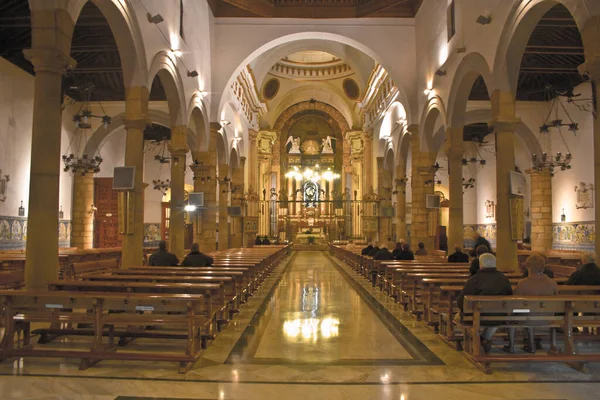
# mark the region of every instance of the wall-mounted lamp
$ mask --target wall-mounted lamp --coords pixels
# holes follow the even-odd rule
[[[97,209],[97,207],[93,204],[91,204],[90,207],[89,211],[88,209],[88,214],[90,215],[94,215],[96,213]]]
[[[189,71],[187,72],[187,76],[190,77],[194,78],[198,76],[199,75],[197,71],[193,70],[195,71]]]
[[[177,57],[181,57],[183,53],[182,52],[181,50],[177,49],[171,49],[171,53],[175,56]]]
[[[438,69],[435,73],[435,75],[442,77],[446,75],[447,74],[446,71],[441,70],[443,69]]]
[[[221,126],[227,126],[231,124],[231,122],[226,120],[221,120],[220,123]]]
[[[492,19],[491,20],[491,16],[487,16],[481,15],[477,18],[476,22],[479,24],[484,25],[490,24]]]
[[[184,209],[187,212],[194,212],[196,210],[196,206],[194,205],[189,205],[189,204],[185,206]]]
[[[21,201],[21,204],[19,208],[18,209],[18,216],[23,217],[25,216],[25,208],[23,206],[23,201]]]
[[[424,94],[426,95],[430,95],[433,91],[433,89],[428,88],[424,90]]]
[[[60,209],[58,215],[59,215],[59,219],[64,219],[64,213],[62,209],[62,206],[60,206]]]
[[[164,21],[164,18],[159,14],[154,15],[154,16],[150,13],[148,11],[147,16],[147,18],[149,22],[154,24],[158,24]]]

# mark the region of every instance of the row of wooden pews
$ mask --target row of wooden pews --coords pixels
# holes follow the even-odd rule
[[[464,353],[467,358],[487,373],[491,372],[491,363],[503,362],[564,361],[581,370],[585,370],[585,361],[600,361],[600,353],[597,349],[590,354],[578,354],[575,350],[575,342],[599,340],[600,314],[600,286],[564,286],[567,279],[561,268],[574,268],[563,264],[558,265],[555,279],[559,286],[559,296],[548,297],[484,296],[465,296],[463,320],[455,318],[460,311],[457,306],[456,299],[470,276],[468,264],[448,263],[440,257],[431,256],[419,257],[414,261],[375,261],[370,257],[360,255],[361,250],[331,245],[331,253],[393,298],[407,311],[433,331],[445,342]],[[521,353],[484,354],[480,345],[479,328],[487,324],[495,324],[502,328],[518,328],[518,332],[529,326],[535,326],[536,339],[549,338],[551,350],[545,355]],[[514,288],[522,278],[522,272],[505,272]],[[583,331],[575,336],[571,334],[573,327],[584,327]],[[501,329],[496,336],[501,343],[507,338]],[[563,349],[559,349],[557,334],[562,336]]]
[[[81,358],[80,368],[85,369],[102,360],[174,361],[180,363],[179,372],[187,372],[200,355],[202,350],[239,311],[242,306],[290,251],[288,246],[265,246],[258,248],[228,250],[213,254],[215,261],[211,267],[159,267],[135,266],[94,270],[82,273],[73,279],[55,280],[46,291],[8,290],[0,291],[3,313],[3,322],[6,332],[0,346],[0,359],[18,356]],[[91,336],[91,342],[76,349],[65,349],[47,344],[72,335],[78,339],[72,344]],[[164,346],[144,346],[138,339],[172,339]],[[32,335],[40,335],[37,345],[32,344]],[[134,349],[129,349],[130,343],[137,340]],[[185,346],[177,346],[183,341]]]

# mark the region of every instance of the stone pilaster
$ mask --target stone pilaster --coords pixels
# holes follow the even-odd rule
[[[426,249],[433,249],[435,240],[434,231],[430,232],[428,228],[430,221],[430,212],[437,212],[436,209],[426,209],[426,198],[427,194],[433,194],[434,190],[434,184],[425,185],[425,181],[433,181],[434,177],[434,171],[432,167],[435,157],[434,155],[428,152],[422,152],[420,149],[420,140],[417,126],[412,125],[407,128],[411,134],[412,172],[411,180],[412,198],[411,244],[414,249],[419,242],[423,242]]]
[[[492,107],[494,118],[492,122],[496,132],[496,173],[497,195],[496,215],[497,227],[497,265],[500,270],[507,271],[517,271],[519,267],[517,256],[517,242],[512,239],[511,231],[510,192],[510,172],[515,170],[515,161],[514,131],[520,120],[515,117],[515,105],[512,93],[508,92],[495,91],[492,95]]]
[[[533,251],[544,252],[552,249],[553,234],[552,221],[552,179],[548,168],[541,171],[531,171],[531,206],[530,210],[531,214],[531,246]]]
[[[232,206],[238,206],[242,207],[242,199],[245,191],[244,184],[244,170],[246,162],[246,157],[240,157],[240,164],[238,168],[233,168],[231,175],[232,182],[231,183],[232,190],[231,201]],[[238,248],[243,247],[243,232],[242,217],[231,216],[230,219],[230,233],[229,242],[231,248]]]
[[[144,164],[144,139],[143,132],[149,122],[147,118],[149,92],[146,87],[134,87],[126,89],[126,112],[124,123],[126,131],[125,166],[135,166],[134,191],[121,194],[121,201],[128,195],[130,200],[120,207],[120,213],[119,218],[122,226],[127,225],[123,221],[129,215],[133,222],[131,227],[124,232],[123,237],[122,268],[127,268],[134,265],[140,265],[143,261],[143,240],[144,234],[143,230],[144,218],[144,184],[143,180]]]
[[[248,187],[258,188],[259,173],[258,170],[258,146],[257,142],[258,138],[258,132],[253,130],[249,130],[248,135],[249,139],[248,162],[247,168],[248,168]]]
[[[377,190],[379,201],[379,222],[378,231],[379,241],[383,243],[387,242],[387,238],[392,237],[391,224],[392,218],[389,216],[383,216],[384,211],[391,207],[391,195],[392,197],[391,189],[392,171],[385,170],[384,165],[384,157],[377,157],[377,172],[378,190]]]
[[[228,215],[229,197],[230,184],[229,177],[229,166],[225,164],[219,164],[219,194],[218,192],[219,199],[219,230],[218,234],[219,242],[219,250],[225,250],[229,248],[229,219]]]
[[[25,56],[33,63],[36,74],[33,107],[31,162],[29,189],[28,222],[28,233],[26,249],[25,284],[28,289],[47,289],[47,284],[58,278],[58,231],[59,187],[61,148],[61,137],[62,121],[61,116],[62,76],[68,66],[74,66],[74,61],[68,56],[68,50],[62,49],[55,43],[47,43],[48,47],[41,47],[45,43],[38,42],[35,49],[25,50]],[[69,28],[70,19],[62,24],[57,21],[51,20],[45,34],[59,35]],[[35,25],[34,19],[34,39],[42,34]],[[49,12],[55,17],[62,12]]]
[[[362,136],[364,149],[363,152],[364,161],[363,166],[364,177],[363,180],[364,184],[363,189],[363,194],[369,192],[373,187],[373,145],[372,132],[363,132]]]
[[[185,180],[186,158],[187,149],[186,144],[186,138],[187,126],[177,126],[172,128],[169,148],[171,156],[171,194],[170,207],[169,230],[169,250],[180,258],[185,256],[185,189]]]
[[[89,249],[93,248],[93,215],[89,211],[91,206],[94,202],[94,179],[93,174],[88,174],[84,175],[78,174],[74,174],[73,195],[72,225],[71,238],[71,246],[80,249]]]
[[[404,165],[399,165],[396,170],[396,179],[394,183],[394,191],[396,191],[396,238],[398,242],[401,239],[406,239],[407,232],[406,221],[406,181],[404,181],[406,173]]]
[[[464,239],[463,228],[463,199],[462,172],[463,146],[463,127],[455,128],[449,127],[446,133],[446,153],[448,157],[449,181],[449,216],[448,239],[448,250],[450,253],[454,245],[463,246]]]

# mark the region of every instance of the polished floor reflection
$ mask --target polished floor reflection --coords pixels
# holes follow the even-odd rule
[[[408,331],[402,332],[403,325],[390,323],[388,314],[358,287],[351,285],[352,279],[344,276],[344,272],[337,267],[322,252],[300,252],[288,270],[284,273],[259,312],[242,337],[229,358],[230,363],[242,362],[280,364],[309,364],[365,365],[369,364],[398,365],[433,362],[440,362]]]

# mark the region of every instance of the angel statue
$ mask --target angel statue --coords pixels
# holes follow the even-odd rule
[[[286,146],[291,143],[291,147],[289,153],[290,154],[299,154],[301,153],[300,148],[300,139],[289,136],[287,141],[285,145]]]
[[[327,136],[326,138],[322,139],[322,144],[323,148],[322,153],[325,154],[333,154],[332,144],[332,140],[331,136]]]

